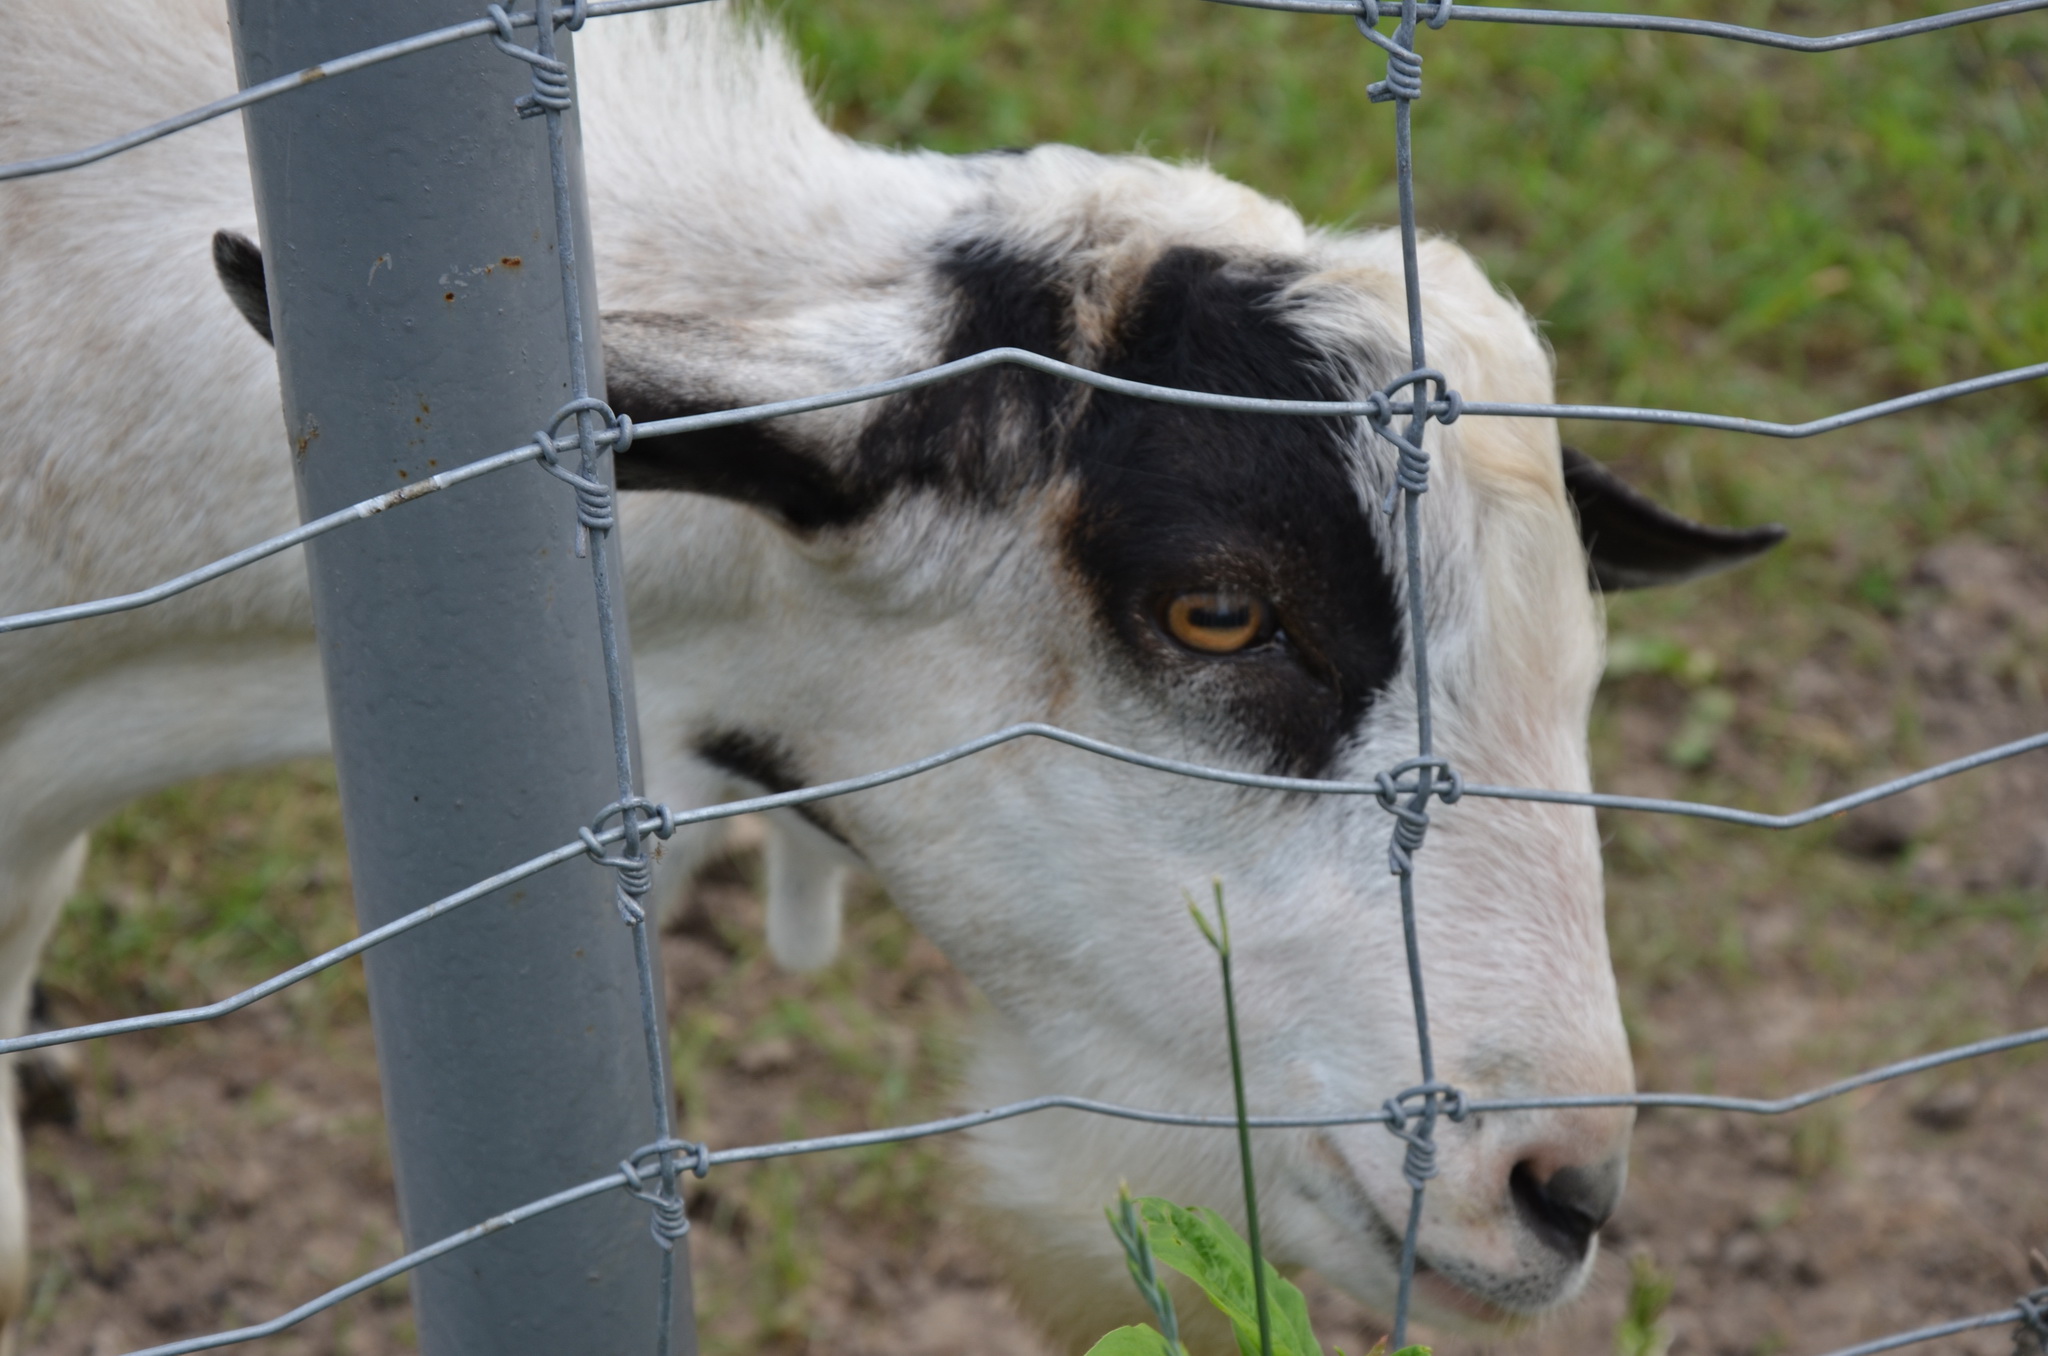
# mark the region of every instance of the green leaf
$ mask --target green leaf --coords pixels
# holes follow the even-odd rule
[[[1663,1356],[1671,1343],[1670,1335],[1660,1321],[1673,1293],[1673,1281],[1657,1268],[1653,1258],[1646,1253],[1638,1253],[1631,1258],[1631,1284],[1625,1313],[1615,1331],[1615,1356]]]
[[[1231,1320],[1242,1356],[1258,1356],[1260,1346],[1249,1247],[1225,1219],[1211,1210],[1185,1208],[1160,1198],[1143,1197],[1137,1203],[1155,1259],[1193,1280],[1223,1314]],[[1274,1356],[1324,1356],[1311,1328],[1303,1293],[1267,1263],[1265,1270]]]
[[[1131,1325],[1114,1330],[1107,1334],[1090,1348],[1085,1356],[1175,1356],[1169,1349],[1165,1337],[1158,1331],[1146,1325]]]

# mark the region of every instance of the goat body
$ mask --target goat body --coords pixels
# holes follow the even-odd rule
[[[1180,757],[1261,770],[1365,779],[1413,754],[1414,701],[1398,534],[1376,513],[1394,458],[1361,421],[1275,419],[1151,405],[1011,369],[882,401],[690,436],[639,440],[617,465],[649,794],[680,806],[858,774],[1027,718]],[[846,387],[1007,343],[1142,381],[1240,394],[1354,400],[1407,368],[1400,248],[1391,233],[1331,234],[1202,168],[1060,148],[958,158],[860,147],[822,126],[774,35],[710,9],[594,22],[577,40],[611,403],[640,421]],[[1371,1106],[1418,1078],[1385,814],[1368,799],[1271,795],[1167,778],[1041,744],[1022,744],[778,821],[769,847],[769,941],[785,964],[819,966],[834,952],[843,871],[863,863],[993,1003],[971,1081],[978,1101],[1056,1091],[1187,1110],[1229,1105],[1213,960],[1184,918],[1183,892],[1220,877],[1230,893],[1254,1108],[1323,1111]],[[213,232],[252,232],[241,131],[221,120],[80,171],[0,186],[0,606],[9,612],[134,589],[293,525],[296,503],[271,354],[258,255]],[[78,875],[90,826],[129,798],[205,773],[326,752],[329,740],[303,568],[275,558],[157,607],[0,640],[0,1030],[23,1029],[36,957]],[[1601,623],[1552,422],[1471,418],[1429,432],[1436,467],[1422,510],[1439,750],[1471,780],[1585,788],[1585,714],[1600,669]],[[1593,815],[1572,807],[1469,801],[1441,814],[1419,866],[1422,945],[1441,1075],[1473,1095],[1624,1092],[1632,1083],[1604,939]],[[1495,1317],[1564,1300],[1590,1268],[1590,1232],[1618,1196],[1629,1114],[1579,1109],[1451,1124],[1421,1234],[1425,1308]],[[991,1128],[974,1142],[989,1203],[1019,1255],[1018,1286],[1065,1333],[1099,1332],[1130,1304],[1100,1207],[1119,1182],[1233,1211],[1235,1164],[1227,1136],[1061,1117]],[[1,53],[0,161],[82,145],[216,96],[234,80],[216,0],[22,0]],[[1374,1127],[1262,1134],[1257,1145],[1271,1252],[1385,1303],[1407,1196],[1398,1141]],[[1429,241],[1420,256],[1432,361],[1468,400],[1548,401],[1550,363],[1529,322],[1455,246]],[[1732,562],[1768,543],[1673,520],[1585,463],[1569,479],[1611,539],[1610,583],[1651,583]],[[21,1312],[27,1256],[19,1140],[10,1114],[0,1117],[0,1317]]]

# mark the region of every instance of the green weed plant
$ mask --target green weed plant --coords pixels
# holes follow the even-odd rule
[[[1625,1312],[1615,1332],[1615,1356],[1664,1356],[1671,1344],[1671,1336],[1661,1321],[1674,1291],[1672,1278],[1660,1271],[1649,1254],[1639,1253],[1630,1259],[1630,1286]]]
[[[1212,882],[1215,911],[1213,924],[1190,898],[1189,913],[1218,958],[1223,989],[1248,1236],[1241,1236],[1218,1212],[1200,1207],[1185,1207],[1159,1197],[1133,1198],[1126,1186],[1106,1215],[1124,1253],[1134,1284],[1154,1314],[1158,1326],[1131,1325],[1114,1330],[1092,1346],[1087,1356],[1190,1356],[1180,1337],[1178,1314],[1156,1268],[1162,1264],[1188,1278],[1231,1323],[1240,1356],[1325,1356],[1312,1328],[1304,1294],[1261,1255],[1256,1190],[1231,961],[1230,936],[1222,882]],[[1426,1346],[1407,1346],[1393,1356],[1431,1356]],[[1368,1356],[1386,1356],[1384,1338]]]

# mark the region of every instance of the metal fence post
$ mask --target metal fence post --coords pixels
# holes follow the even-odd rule
[[[290,446],[305,517],[527,442],[571,392],[545,127],[514,112],[530,73],[481,37],[303,89],[245,113]],[[576,557],[574,494],[540,469],[517,468],[310,544],[308,556],[361,927],[372,927],[569,837],[618,794],[590,564]],[[413,1247],[545,1193],[599,1175],[653,1135],[632,938],[614,911],[611,873],[579,859],[389,943],[366,960],[403,1225]],[[561,1356],[653,1350],[660,1251],[649,1239],[647,1210],[620,1190],[425,1265],[413,1283],[421,1350],[431,1356]],[[360,0],[348,5],[229,0],[238,67],[244,85],[432,26],[480,17],[474,0]],[[680,1248],[674,1350],[694,1351],[685,1255]],[[595,297],[587,240],[577,242],[585,297]]]

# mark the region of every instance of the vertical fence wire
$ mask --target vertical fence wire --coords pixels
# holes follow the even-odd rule
[[[544,467],[572,486],[576,494],[577,551],[590,559],[607,693],[618,796],[584,832],[592,858],[615,871],[615,907],[632,934],[655,1139],[620,1164],[625,1187],[651,1207],[650,1230],[662,1253],[657,1302],[655,1356],[668,1356],[674,1324],[675,1248],[690,1226],[679,1188],[677,1145],[672,1136],[670,1091],[663,1036],[663,1014],[646,909],[641,902],[652,885],[652,863],[643,834],[665,837],[674,829],[666,814],[638,794],[613,579],[617,553],[615,492],[599,463],[599,431],[610,432],[613,453],[630,446],[632,425],[591,394],[588,322],[579,274],[577,198],[570,183],[564,119],[574,99],[574,72],[556,50],[557,25],[576,32],[586,20],[584,0],[569,8],[549,8],[549,18],[536,18],[536,47],[531,53],[514,42],[509,15],[495,3],[489,9],[500,30],[493,37],[501,51],[529,65],[534,89],[517,102],[522,117],[540,116],[545,122],[572,388],[570,402],[557,411],[550,428],[536,433]],[[579,463],[573,473],[564,467],[553,434],[573,419]],[[622,853],[607,856],[593,836],[615,815],[620,822]],[[651,1156],[656,1164],[654,1191],[644,1190],[636,1167]]]

